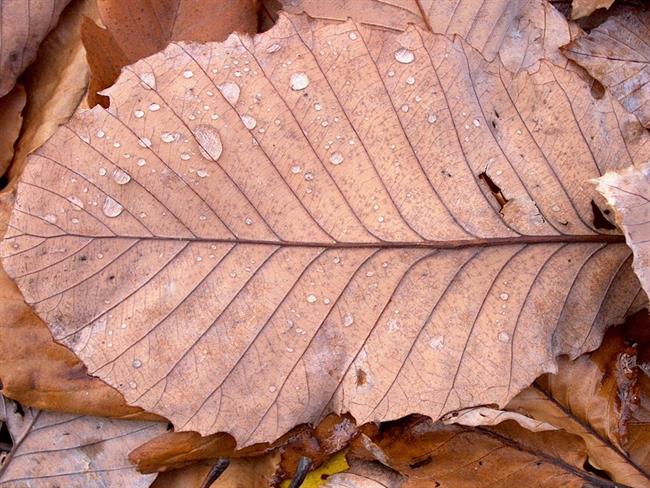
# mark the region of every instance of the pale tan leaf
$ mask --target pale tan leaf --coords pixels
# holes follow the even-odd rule
[[[591,14],[595,11],[602,8],[605,9],[609,9],[615,0],[572,0],[571,5],[571,17],[574,19],[585,17]]]
[[[650,38],[650,10],[630,7],[629,9],[620,9],[602,24],[591,31],[588,35],[579,37],[564,47],[564,54],[584,68],[597,80],[610,90],[628,111],[636,115],[644,126],[650,128],[650,46],[648,42]]]
[[[634,253],[634,269],[647,294],[650,294],[650,209],[648,205],[650,201],[650,163],[636,167],[630,167],[618,172],[609,172],[596,180],[598,190],[606,199],[615,212],[616,220],[626,236],[626,240]]]
[[[440,420],[447,425],[455,424],[467,426],[484,426],[497,425],[507,420],[511,420],[516,422],[522,427],[532,432],[541,432],[551,430],[556,430],[559,428],[549,423],[540,421],[525,415],[519,413],[487,407],[475,407],[448,414]]]
[[[34,60],[37,54],[39,45],[46,35],[56,24],[61,13],[70,0],[5,0],[0,3],[0,97],[6,95],[13,87],[18,77]]]
[[[11,451],[0,468],[0,487],[26,488],[49,487],[84,488],[94,486],[122,486],[132,488],[146,488],[154,481],[155,475],[141,475],[127,459],[128,452],[139,444],[165,430],[165,423],[127,421],[70,415],[27,409],[22,414],[13,402],[0,397],[0,420],[6,422],[14,444]]]
[[[594,100],[586,83],[575,73],[544,62],[535,73],[510,74],[497,59],[491,64],[458,37],[453,40],[412,28],[401,34],[348,23],[326,24],[285,15],[274,29],[257,37],[233,36],[224,44],[175,44],[127,69],[109,92],[111,107],[81,111],[33,156],[23,176],[3,251],[5,267],[57,338],[81,357],[91,372],[122,391],[129,402],[169,418],[181,430],[231,433],[241,446],[273,440],[301,422],[316,423],[329,412],[350,411],[359,424],[419,412],[437,418],[450,411],[479,404],[505,404],[542,372],[554,370],[557,354],[577,355],[598,347],[604,328],[647,303],[630,266],[631,256],[620,235],[593,226],[591,178],[648,158],[648,133],[609,96]],[[530,214],[502,214],[499,201],[530,199]]]
[[[393,470],[378,463],[359,460],[355,460],[351,465],[349,469],[344,472],[335,474],[328,477],[322,488],[399,488],[404,486],[405,478]]]

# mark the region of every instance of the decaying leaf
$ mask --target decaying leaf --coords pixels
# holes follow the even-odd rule
[[[63,486],[71,488],[85,488],[91,486],[126,486],[134,488],[146,488],[153,482],[154,476],[140,474],[128,461],[127,454],[134,447],[165,429],[165,425],[157,422],[138,422],[69,415],[28,409],[21,411],[14,402],[0,397],[0,421],[5,422],[13,441],[13,446],[0,469],[0,486],[22,488]]]
[[[594,12],[599,9],[609,9],[615,0],[572,0],[571,5],[571,16],[573,19],[577,19],[588,16]]]
[[[609,172],[596,180],[598,190],[607,200],[610,206],[614,209],[617,222],[625,234],[627,242],[634,254],[634,268],[646,293],[650,294],[650,209],[648,205],[650,201],[650,163],[636,167],[630,167],[618,172]]]
[[[60,15],[69,0],[41,0],[37,2],[17,0],[9,0],[0,3],[0,97],[6,95],[13,87],[18,77],[36,57],[39,45],[51,29],[55,26]]]
[[[126,2],[119,0],[98,0],[97,5],[99,10],[102,27],[88,19],[83,25],[82,33],[92,74],[89,92],[89,105],[100,103],[102,97],[96,93],[114,83],[123,67],[163,49],[172,41],[193,41],[202,42],[223,40],[234,31],[254,33],[257,27],[257,0],[213,0],[198,2],[187,0],[168,0],[153,2],[146,0],[133,0]]]
[[[0,176],[4,175],[13,157],[14,151],[14,145],[19,135],[22,125],[22,112],[24,108],[26,100],[26,96],[24,88],[20,85],[16,85],[8,94],[0,98]]]
[[[626,109],[635,114],[644,126],[650,128],[650,46],[647,41],[650,37],[650,10],[631,7],[626,9],[620,9],[602,24],[594,29],[587,35],[579,37],[564,47],[564,54],[584,68],[597,80],[610,90]]]
[[[58,341],[72,349],[96,375],[120,390],[129,402],[170,419],[179,430],[232,433],[240,447],[275,439],[297,424],[317,422],[328,413],[349,411],[359,423],[398,418],[415,411],[437,418],[449,411],[477,404],[504,404],[540,374],[555,369],[555,357],[563,352],[574,357],[599,345],[604,328],[647,303],[630,265],[631,255],[620,236],[593,226],[591,177],[647,159],[650,148],[645,130],[608,95],[596,101],[579,75],[546,62],[534,73],[509,74],[498,59],[490,63],[459,38],[452,40],[413,28],[402,34],[346,23],[329,24],[284,15],[275,28],[253,39],[234,35],[224,44],[177,44],[128,68],[109,91],[110,107],[81,111],[36,152],[23,175],[3,250],[4,266]],[[508,217],[499,211],[501,202],[521,198],[534,201],[535,219],[522,211]]]
[[[518,423],[522,427],[532,432],[541,432],[551,430],[557,430],[557,427],[546,422],[536,420],[525,415],[515,412],[487,407],[472,407],[467,409],[452,413],[446,416],[441,419],[444,424],[455,424],[467,426],[478,426],[497,425],[507,420],[511,420]],[[519,397],[515,397],[515,401]]]
[[[378,463],[359,460],[355,460],[348,470],[342,473],[338,473],[328,477],[322,488],[399,488],[404,486],[404,477],[393,470]]]
[[[361,458],[377,460],[407,477],[404,487],[413,488],[436,486],[507,487],[513,486],[568,487],[600,486],[613,488],[615,484],[585,470],[586,451],[580,438],[560,430],[533,433],[510,420],[493,427],[474,428],[434,423],[427,419],[413,418],[411,422],[405,422],[383,429],[371,437],[361,437],[351,454]]]

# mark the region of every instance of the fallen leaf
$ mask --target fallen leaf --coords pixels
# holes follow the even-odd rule
[[[0,468],[0,485],[16,487],[46,487],[63,486],[71,488],[82,488],[92,486],[127,486],[131,488],[144,488],[150,486],[155,476],[139,474],[127,459],[128,452],[135,446],[165,429],[164,424],[153,422],[139,422],[79,416],[28,409],[19,409],[16,403],[0,397],[0,421],[5,422],[14,444]]]
[[[121,68],[163,49],[172,41],[192,41],[203,42],[224,40],[232,31],[254,33],[257,29],[257,0],[212,0],[199,2],[184,0],[167,0],[155,2],[148,0],[140,0],[125,2],[118,0],[98,0],[97,4],[100,14],[101,27],[89,19],[83,24],[82,35],[92,73],[89,95],[89,104],[94,105],[102,102],[104,98],[96,93],[113,84],[119,75]]]
[[[604,329],[648,302],[629,265],[632,255],[620,236],[594,227],[592,177],[648,159],[648,133],[609,96],[594,100],[587,84],[575,72],[543,62],[537,72],[512,75],[496,60],[490,64],[457,36],[454,41],[413,28],[402,34],[346,23],[327,25],[301,17],[283,16],[275,28],[253,39],[234,35],[224,44],[175,44],[125,70],[110,90],[111,107],[81,111],[33,155],[22,177],[4,248],[4,266],[58,341],[75,351],[93,373],[121,391],[129,403],[169,418],[179,430],[232,433],[241,447],[276,439],[299,423],[317,424],[326,414],[350,411],[359,424],[418,412],[437,418],[450,411],[479,404],[505,404],[542,372],[553,371],[557,354],[577,356],[598,346]],[[533,201],[505,217],[500,202],[517,199]]]
[[[585,17],[591,14],[599,9],[609,9],[615,0],[572,0],[571,5],[571,17],[574,19]]]
[[[583,469],[586,458],[586,450],[580,438],[562,431],[531,432],[510,420],[497,426],[476,428],[448,425],[422,418],[414,418],[409,422],[404,422],[381,430],[371,437],[363,436],[350,454],[363,459],[376,459],[406,477],[404,488],[421,488],[435,486],[507,487],[516,486],[582,487],[591,484],[598,486],[614,488],[615,484]]]
[[[646,293],[650,294],[650,209],[647,205],[650,201],[650,163],[636,167],[629,167],[618,172],[609,172],[595,180],[599,192],[606,198],[608,203],[614,210],[617,223],[624,233],[628,244],[634,253],[634,269]]]
[[[328,477],[326,481],[320,486],[323,488],[399,488],[404,486],[404,477],[392,470],[378,463],[359,460],[355,460],[349,469],[344,472],[335,474]]]
[[[127,417],[142,415],[140,409],[127,406],[121,394],[98,379],[88,375],[85,366],[66,348],[54,342],[48,328],[24,301],[22,295],[3,270],[0,269],[0,374],[3,386],[3,393],[25,405],[34,407],[89,415]],[[28,100],[22,132],[8,177],[8,187],[0,195],[0,231],[6,231],[14,196],[13,192],[17,179],[25,165],[27,154],[42,144],[74,111],[85,92],[87,81],[86,68],[78,28],[82,15],[90,12],[89,2],[75,1],[62,15],[59,24],[42,43],[39,51],[42,55],[30,68],[24,77],[28,94]],[[150,415],[144,418],[154,419]]]
[[[645,127],[650,128],[650,85],[648,81],[650,70],[650,46],[647,41],[650,37],[650,10],[630,7],[626,9],[619,9],[603,23],[594,29],[587,35],[576,38],[563,49],[565,55],[587,70],[589,74],[609,89],[628,111],[636,115]]]
[[[512,23],[517,23],[519,14],[528,0],[473,0],[458,2],[431,0],[400,0],[388,2],[380,0],[359,0],[355,1],[337,0],[267,0],[268,10],[273,11],[279,4],[284,11],[294,14],[305,13],[317,19],[345,21],[349,18],[372,26],[401,31],[405,30],[410,23],[437,34],[444,34],[448,36],[459,35],[470,45],[479,51],[490,61],[495,59]]]
[[[3,1],[0,5],[0,97],[4,96],[11,91],[18,77],[35,59],[39,45],[48,33],[57,23],[59,16],[70,0],[44,0],[35,5],[28,2],[16,0],[12,1]]]
[[[13,89],[6,95],[0,99],[0,176],[4,175],[13,157],[14,151],[14,145],[19,136],[22,125],[22,112],[24,108],[26,100],[26,96],[25,91],[22,85],[15,85]]]
[[[507,420],[511,420],[517,423],[522,427],[532,432],[541,432],[551,430],[556,430],[559,428],[549,423],[539,421],[525,415],[515,412],[508,411],[487,407],[473,407],[449,414],[441,419],[443,423],[448,425],[453,424],[468,426],[482,426],[497,425]]]

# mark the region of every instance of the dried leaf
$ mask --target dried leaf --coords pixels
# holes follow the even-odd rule
[[[620,9],[602,24],[591,31],[588,35],[577,38],[564,48],[564,54],[584,68],[597,80],[610,90],[628,111],[635,114],[646,128],[650,128],[650,46],[647,41],[650,37],[650,10],[630,7],[626,9]]]
[[[322,484],[322,488],[399,488],[404,486],[404,477],[392,470],[378,463],[356,460],[347,471],[335,474],[327,478],[326,482]]]
[[[232,36],[226,44],[175,44],[127,69],[109,93],[111,106],[80,112],[33,156],[21,183],[4,249],[4,265],[58,340],[80,356],[91,372],[123,392],[129,402],[170,419],[179,430],[232,433],[240,447],[273,440],[300,423],[316,423],[328,413],[349,411],[359,423],[398,418],[415,411],[437,418],[450,411],[478,404],[504,404],[542,372],[554,370],[557,354],[577,355],[597,347],[606,326],[641,308],[647,301],[629,265],[632,255],[619,236],[593,227],[591,178],[648,158],[648,133],[610,97],[594,100],[586,83],[575,73],[543,62],[537,72],[510,75],[497,60],[490,64],[458,37],[454,41],[413,28],[402,34],[346,23],[329,25],[299,17],[283,17],[275,28],[255,38]],[[542,219],[519,213],[508,219],[499,210],[499,199],[529,198]]]
[[[574,19],[585,17],[591,14],[595,11],[602,8],[605,9],[609,9],[615,0],[572,0],[571,11],[571,17]]]
[[[19,136],[22,125],[22,112],[25,106],[26,100],[26,96],[24,88],[20,85],[16,85],[9,93],[0,99],[0,176],[4,175],[14,155],[14,145]]]
[[[91,86],[89,92],[89,104],[94,105],[101,102],[103,97],[96,93],[114,83],[123,67],[163,49],[172,41],[193,41],[202,42],[224,40],[232,31],[256,33],[257,25],[256,0],[212,0],[199,2],[184,0],[168,0],[153,2],[149,0],[141,0],[125,2],[118,0],[98,0],[97,3],[103,28],[88,19],[83,25],[82,34],[92,72]]]
[[[70,0],[42,0],[34,5],[30,1],[10,0],[0,2],[0,98],[11,91],[18,77],[35,59],[39,45],[48,33],[56,24],[61,13]]]
[[[0,485],[10,487],[45,487],[62,486],[73,488],[83,488],[91,486],[127,486],[131,488],[146,488],[153,482],[155,476],[139,474],[126,458],[129,450],[165,429],[162,423],[113,420],[94,417],[77,416],[27,409],[22,413],[13,402],[0,397],[0,420],[6,422],[14,444],[11,451],[0,469]]]
[[[411,23],[437,34],[459,35],[470,45],[479,51],[490,61],[494,59],[506,37],[510,26],[518,21],[518,16],[527,0],[471,0],[462,2],[431,0],[400,0],[388,2],[377,0],[348,1],[342,0],[272,0],[267,2],[273,11],[273,5],[280,4],[283,10],[293,14],[304,13],[319,19],[344,21],[349,18],[367,25],[402,31]]]
[[[522,427],[532,432],[541,432],[551,430],[557,430],[557,427],[546,422],[542,422],[520,413],[502,410],[486,407],[474,407],[449,414],[441,419],[443,423],[449,425],[454,424],[468,426],[490,426],[497,425],[507,420],[511,420],[516,422]]]
[[[515,486],[582,487],[586,484],[614,488],[614,484],[582,469],[586,459],[584,444],[578,437],[561,431],[531,432],[510,420],[491,428],[473,428],[434,423],[427,419],[414,419],[409,423],[404,422],[384,429],[371,437],[362,437],[352,454],[364,458],[374,458],[407,477],[404,488],[421,488],[437,486],[508,487]]]
[[[650,294],[650,210],[648,206],[650,199],[650,163],[636,167],[630,167],[618,172],[609,172],[596,180],[598,190],[607,200],[610,206],[614,209],[616,220],[625,235],[626,239],[634,254],[634,269],[647,294]]]

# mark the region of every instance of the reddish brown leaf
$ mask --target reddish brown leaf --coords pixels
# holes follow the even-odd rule
[[[129,402],[169,418],[179,430],[232,433],[241,447],[275,439],[299,423],[317,423],[330,412],[349,412],[361,423],[398,418],[415,410],[437,418],[452,410],[475,404],[506,403],[538,375],[554,368],[557,354],[579,355],[598,346],[605,327],[646,304],[630,266],[631,254],[619,235],[595,227],[590,180],[606,171],[645,160],[650,149],[644,129],[611,98],[593,99],[588,86],[575,72],[544,62],[536,72],[511,75],[498,60],[489,63],[460,39],[451,40],[413,28],[402,34],[346,23],[330,24],[285,16],[275,28],[255,38],[233,36],[224,44],[178,44],[127,69],[109,93],[111,108],[81,112],[36,153],[23,176],[4,249],[5,266],[58,339],[78,354],[95,374],[123,392]]]
[[[82,34],[92,72],[92,77],[89,92],[89,104],[94,105],[101,102],[103,97],[96,93],[114,83],[123,67],[163,49],[172,41],[193,41],[202,42],[224,40],[231,32],[257,32],[257,0],[213,0],[198,2],[187,0],[166,0],[160,1],[140,0],[125,2],[118,0],[97,0],[102,27],[88,19],[83,25]]]
[[[36,57],[39,45],[48,33],[56,24],[61,13],[70,0],[41,0],[37,1],[9,0],[0,2],[0,98],[11,91],[19,75],[33,62]]]
[[[24,88],[20,85],[16,85],[9,93],[0,99],[0,177],[7,171],[14,154],[14,146],[19,135],[22,125],[22,114],[26,101],[26,96]]]
[[[610,90],[626,109],[635,114],[645,127],[650,127],[650,48],[648,41],[650,37],[650,10],[631,7],[627,9],[621,9],[602,24],[591,31],[588,35],[577,38],[564,48],[565,55],[583,67],[597,80]]]

